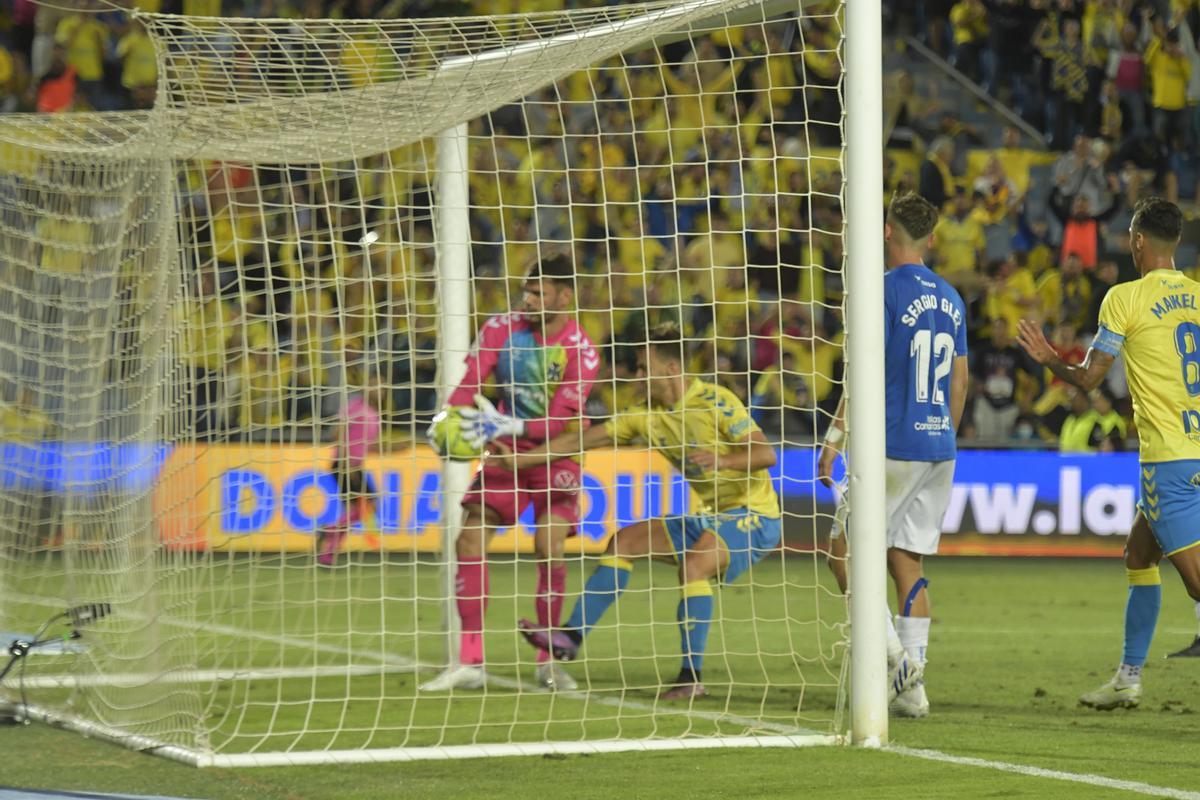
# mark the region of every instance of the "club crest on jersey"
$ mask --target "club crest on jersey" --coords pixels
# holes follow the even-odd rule
[[[575,473],[569,470],[559,470],[554,473],[552,480],[555,489],[570,492],[576,492],[580,489],[580,484]]]

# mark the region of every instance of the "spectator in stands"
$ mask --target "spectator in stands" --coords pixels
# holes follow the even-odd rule
[[[36,92],[36,111],[44,113],[66,112],[74,110],[75,106],[78,82],[75,67],[65,63],[63,48],[55,47],[54,54],[49,69],[42,77],[38,84]]]
[[[1104,248],[1105,224],[1113,215],[1119,207],[1117,203],[1111,203],[1106,211],[1100,214],[1094,214],[1088,197],[1082,193],[1074,196],[1070,203],[1057,188],[1050,195],[1050,208],[1062,225],[1062,230],[1060,254],[1065,259],[1072,255],[1078,257],[1083,268],[1089,270],[1095,267]]]
[[[110,110],[103,94],[104,60],[109,42],[110,30],[92,12],[96,7],[90,0],[86,0],[83,9],[59,22],[55,34],[55,43],[65,49],[65,59],[67,64],[75,69],[78,77],[80,91],[91,108],[97,110]]]
[[[1120,145],[1124,138],[1124,116],[1116,83],[1112,80],[1107,79],[1102,82],[1099,100],[1100,105],[1098,135],[1114,149]]]
[[[157,79],[157,59],[154,46],[142,23],[137,20],[131,20],[126,26],[126,31],[117,44],[116,54],[122,63],[122,85],[128,94],[127,102],[130,107],[137,109],[147,109],[153,106]]]
[[[1091,442],[1093,432],[1099,421],[1099,414],[1094,410],[1087,393],[1071,385],[1067,390],[1069,401],[1069,413],[1063,421],[1059,433],[1059,450],[1063,453],[1081,453],[1094,452],[1095,448]]]
[[[977,296],[983,285],[983,279],[978,268],[983,261],[986,239],[979,215],[975,213],[971,198],[964,189],[956,193],[950,212],[942,216],[935,230],[934,239],[935,268],[938,273],[958,289],[968,303]]]
[[[1089,394],[1093,409],[1097,415],[1097,421],[1088,442],[1100,452],[1117,452],[1125,450],[1125,443],[1128,433],[1128,426],[1126,421],[1116,409],[1113,395],[1106,385],[1102,385]]]
[[[929,154],[921,166],[919,177],[919,193],[941,211],[955,195],[956,182],[952,167],[955,157],[955,146],[951,138],[939,135],[930,145]]]
[[[982,74],[981,65],[981,57],[988,38],[988,25],[987,12],[982,0],[960,0],[951,8],[950,17],[954,47],[952,62],[956,68],[973,81],[980,82]]]
[[[907,70],[899,70],[890,76],[890,85],[884,96],[884,125],[886,146],[913,149],[931,138],[933,129],[930,123],[937,111],[936,103],[930,100],[917,91],[912,73]]]
[[[1153,131],[1155,136],[1168,152],[1185,149],[1191,145],[1191,122],[1187,107],[1187,88],[1191,73],[1191,63],[1183,53],[1180,43],[1180,33],[1178,28],[1167,30],[1161,19],[1156,17],[1153,24],[1155,33],[1146,49],[1144,59],[1152,84]]]
[[[1129,136],[1138,137],[1148,134],[1145,91],[1145,70],[1137,25],[1127,21],[1121,28],[1119,46],[1110,49],[1106,76],[1112,80],[1121,102],[1123,116],[1127,121],[1123,128]]]
[[[1036,385],[1036,378],[1028,358],[1014,342],[1008,321],[1002,317],[992,319],[989,340],[972,351],[972,373],[978,394],[974,407],[973,419],[976,438],[997,443],[1010,437],[1019,414],[1018,392],[1022,384]]]
[[[1063,324],[1073,335],[1085,324],[1090,307],[1092,287],[1088,279],[1083,274],[1082,262],[1078,254],[1070,253],[1065,256],[1058,270],[1049,270],[1038,283],[1037,290],[1041,305],[1042,318],[1049,324]]]
[[[1061,37],[1051,33],[1052,17],[1047,17],[1038,38],[1038,45],[1043,57],[1050,62],[1049,94],[1046,106],[1046,132],[1052,147],[1059,148],[1070,142],[1083,130],[1084,102],[1088,92],[1088,81],[1084,48],[1080,31],[1081,26],[1077,19],[1068,18],[1063,21]]]
[[[1007,176],[1003,164],[997,155],[991,155],[983,171],[976,179],[973,186],[974,195],[983,198],[981,221],[986,225],[1002,224],[1019,207],[1023,200],[1015,185]]]
[[[1017,330],[1017,324],[1020,319],[1029,317],[1038,309],[1038,299],[1034,276],[1028,268],[1019,266],[1015,255],[1011,255],[993,264],[990,270],[990,279],[987,284],[987,291],[984,309],[985,316],[991,320],[1002,319],[1006,321],[1009,333]]]
[[[1038,13],[1023,0],[984,0],[988,10],[989,46],[988,60],[992,62],[986,87],[990,93],[996,95],[1003,101],[1010,101],[1026,116],[1030,114],[1032,96],[1029,80],[1029,69],[1032,58],[1032,39],[1038,20]]]
[[[1052,175],[1054,183],[1054,189],[1068,206],[1076,196],[1083,195],[1088,201],[1090,209],[1098,211],[1106,210],[1111,202],[1111,188],[1105,173],[1104,151],[1094,147],[1094,141],[1087,136],[1079,135],[1074,140],[1072,149],[1058,158],[1055,162]]]

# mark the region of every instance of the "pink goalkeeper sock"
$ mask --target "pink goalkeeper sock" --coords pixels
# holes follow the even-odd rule
[[[537,589],[536,610],[538,625],[548,629],[557,629],[559,626],[564,598],[564,594],[567,571],[566,566],[561,564],[552,566],[546,563],[538,563],[539,580]]]
[[[475,665],[483,663],[483,636],[479,633],[464,633],[461,634],[460,647],[459,662],[464,665],[468,664]]]
[[[457,607],[462,627],[462,642],[460,656],[461,664],[477,664],[483,661],[482,634],[484,613],[487,605],[488,583],[488,572],[486,563],[483,558],[460,558],[456,577]]]

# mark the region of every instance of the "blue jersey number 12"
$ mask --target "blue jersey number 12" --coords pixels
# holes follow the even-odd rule
[[[951,371],[954,343],[953,336],[945,332],[938,332],[935,338],[931,330],[923,329],[915,332],[910,345],[910,356],[914,361],[916,370],[915,389],[917,402],[931,402],[936,405],[944,404],[944,393],[940,385],[942,381]],[[932,400],[930,400],[931,389],[930,372],[930,365],[933,360],[937,361],[932,380]]]

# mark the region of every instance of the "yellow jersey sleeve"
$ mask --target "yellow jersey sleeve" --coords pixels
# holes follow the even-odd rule
[[[716,387],[714,404],[719,412],[717,416],[719,431],[725,441],[732,442],[739,442],[744,440],[753,432],[759,429],[740,399],[731,391],[724,387]]]
[[[648,418],[648,412],[643,410],[616,414],[605,423],[605,431],[619,444],[627,443],[634,440],[647,438]]]
[[[1102,302],[1098,317],[1099,330],[1091,346],[1114,357],[1119,356],[1129,329],[1128,304],[1128,284],[1120,284],[1109,289]]]

